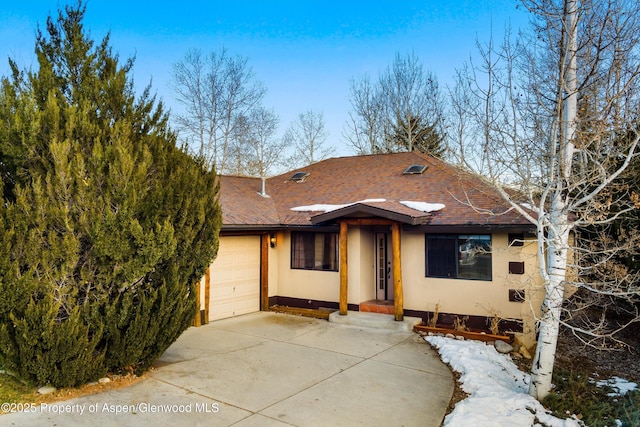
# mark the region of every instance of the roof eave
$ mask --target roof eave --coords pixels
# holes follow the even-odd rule
[[[536,230],[534,226],[525,224],[466,224],[444,225],[438,225],[422,224],[412,228],[410,230],[428,233],[450,233],[473,232],[481,233],[492,232],[499,232],[497,231],[516,233],[522,232],[534,235],[536,234]]]
[[[282,228],[282,226],[278,224],[254,224],[256,225],[250,224],[223,224],[220,229],[220,231],[269,231],[278,230]]]

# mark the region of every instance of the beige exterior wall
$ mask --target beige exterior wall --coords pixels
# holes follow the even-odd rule
[[[357,231],[361,245],[361,250],[360,255],[361,259],[359,276],[353,279],[349,278],[349,286],[358,286],[360,289],[360,300],[348,301],[350,303],[358,304],[362,302],[375,299],[375,247],[374,234],[368,230],[352,227],[354,230],[354,235]]]
[[[278,243],[276,249],[271,249],[269,253],[269,297],[274,295],[297,298],[339,302],[339,272],[291,269],[291,232],[280,232],[277,236]],[[374,299],[374,246],[372,233],[363,231],[358,227],[350,227],[348,233],[348,289],[348,304],[358,304],[363,301]]]
[[[276,247],[274,248],[269,247],[268,252],[268,296],[270,297],[279,295],[279,286],[281,272],[286,272],[286,270],[282,270],[279,265],[279,259],[289,250],[284,247],[283,235],[284,236],[282,232],[275,233],[276,241]]]
[[[521,338],[527,346],[535,341],[535,321],[534,312],[538,312],[544,295],[538,272],[536,245],[535,241],[525,242],[524,246],[508,247],[508,233],[492,234],[492,281],[433,278],[425,277],[425,233],[401,232],[401,248],[404,301],[404,309],[411,310],[459,314],[524,320],[524,333]],[[277,247],[269,249],[269,295],[313,300],[339,302],[339,273],[331,271],[297,270],[290,268],[291,252],[290,232],[277,232]],[[348,304],[357,304],[375,298],[374,260],[374,233],[367,227],[350,226],[348,234]],[[509,289],[525,289],[527,302],[509,302]],[[508,266],[510,261],[525,262],[525,275],[509,274]]]
[[[325,301],[339,301],[339,273],[332,271],[319,271],[311,270],[291,269],[291,235],[288,231],[280,234],[282,238],[282,244],[278,243],[275,263],[278,270],[276,287],[278,296]],[[275,286],[270,283],[270,291]]]
[[[537,244],[533,241],[525,242],[523,246],[509,246],[507,233],[492,234],[492,281],[437,278],[425,277],[425,237],[423,233],[410,233],[404,232],[401,247],[404,296],[404,308],[423,311],[459,314],[492,317],[496,316],[502,319],[523,320],[523,340],[529,347],[535,340],[535,321],[534,312],[538,311],[541,303],[542,283],[539,277],[537,259]],[[528,300],[524,302],[509,302],[509,289],[524,290]],[[509,261],[514,262],[525,262],[525,274],[509,274]]]

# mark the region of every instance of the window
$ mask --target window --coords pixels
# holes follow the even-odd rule
[[[292,232],[292,245],[291,268],[294,269],[322,270],[327,271],[338,271],[338,233],[315,232]]]
[[[426,236],[426,277],[435,277],[480,280],[492,280],[491,244],[491,235],[463,235],[435,234]]]

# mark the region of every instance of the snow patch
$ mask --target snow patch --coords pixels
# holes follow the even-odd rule
[[[400,201],[400,203],[409,208],[428,213],[441,210],[446,206],[440,203],[432,203],[412,201]]]
[[[294,207],[289,210],[296,211],[326,212],[325,213],[344,208],[353,205],[360,203],[367,203],[386,202],[386,199],[366,199],[359,201],[355,202],[346,204],[335,205],[331,204],[317,204],[305,206]]]
[[[528,203],[524,202],[520,203],[520,205],[526,209],[536,212],[538,208]]]
[[[386,202],[386,199],[366,199],[351,203],[343,204],[318,204],[294,207],[289,210],[296,211],[324,212],[325,213],[340,209],[360,203],[375,203]],[[413,201],[400,201],[400,203],[409,208],[428,213],[440,210],[444,208],[445,204]]]
[[[424,339],[439,350],[441,359],[453,369],[461,374],[461,388],[470,395],[464,400],[456,404],[455,408],[444,420],[444,426],[453,427],[467,425],[476,427],[489,426],[501,427],[524,426],[540,426],[539,422],[548,427],[583,427],[583,423],[576,419],[560,419],[551,415],[537,400],[528,394],[530,377],[518,369],[509,356],[498,353],[493,346],[487,345],[483,342],[469,340],[461,341],[442,337],[431,336]]]
[[[625,379],[615,376],[610,379],[597,381],[596,385],[599,387],[607,386],[616,391],[607,395],[613,397],[616,396],[621,396],[625,395],[629,392],[637,389],[638,385]]]

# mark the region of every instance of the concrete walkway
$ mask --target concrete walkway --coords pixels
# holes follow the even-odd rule
[[[261,312],[214,322],[202,327],[188,329],[165,353],[144,380],[130,387],[39,407],[32,413],[0,415],[0,425],[61,426],[236,426],[240,427],[259,426],[440,426],[453,390],[453,377],[439,357],[416,333],[383,331],[378,329],[337,324],[321,320],[267,312]]]

